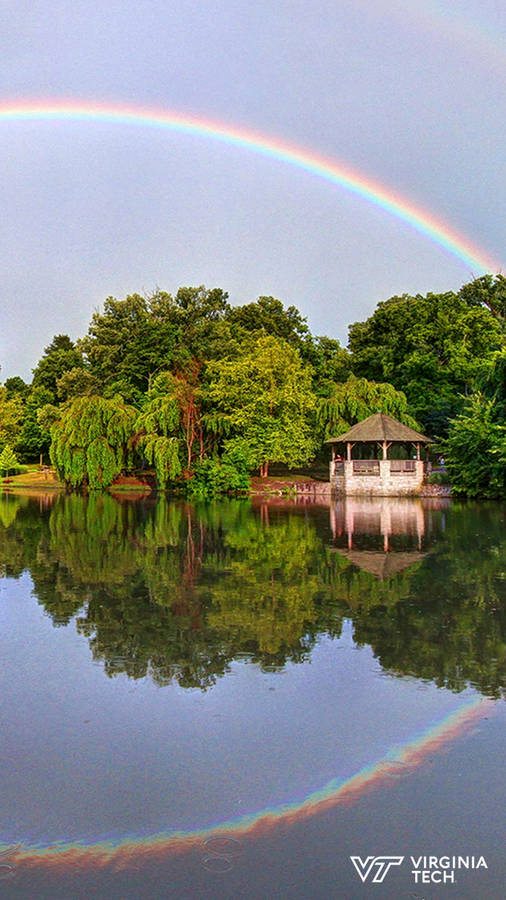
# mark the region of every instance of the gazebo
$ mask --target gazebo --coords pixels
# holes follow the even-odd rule
[[[357,424],[348,431],[326,441],[332,446],[332,458],[330,464],[330,484],[332,493],[351,495],[358,494],[389,495],[414,495],[420,492],[424,477],[424,464],[421,454],[421,447],[435,442],[426,436],[383,413],[377,413]],[[412,458],[388,458],[392,448],[407,448]],[[343,449],[343,456],[337,453],[340,445]],[[358,458],[365,454],[367,458]]]

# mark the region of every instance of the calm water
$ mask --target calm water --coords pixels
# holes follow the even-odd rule
[[[506,509],[500,505],[450,505],[449,501],[381,500],[312,505],[234,501],[197,505],[161,500],[0,495],[0,724],[0,898],[127,898],[131,900],[178,898],[419,898],[498,899],[504,896],[503,836],[504,690],[506,563]],[[425,883],[411,861],[425,855],[484,857],[485,867],[456,870],[453,883],[440,883],[441,868]],[[350,860],[350,856],[404,856],[379,884],[379,862],[363,882]]]

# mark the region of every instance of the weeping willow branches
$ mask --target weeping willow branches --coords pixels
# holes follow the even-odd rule
[[[61,417],[51,428],[52,441],[50,451],[51,460],[59,477],[69,486],[76,488],[87,486],[92,490],[108,487],[129,461],[130,441],[134,433],[136,410],[124,404],[122,398],[118,396],[108,400],[97,396],[83,396],[75,399],[64,411]]]
[[[346,432],[351,426],[363,420],[374,413],[384,413],[413,428],[418,428],[418,424],[408,413],[408,404],[404,392],[396,390],[391,384],[376,382],[350,375],[346,382],[335,384],[331,396],[320,400],[317,411],[318,421],[321,426],[325,428],[325,437],[329,437]]]

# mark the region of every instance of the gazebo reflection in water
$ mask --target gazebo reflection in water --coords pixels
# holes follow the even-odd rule
[[[449,506],[449,500],[426,500],[406,498],[368,497],[346,497],[330,502],[330,524],[333,540],[333,548],[354,565],[380,578],[390,577],[424,558],[437,535],[445,530],[445,511]]]

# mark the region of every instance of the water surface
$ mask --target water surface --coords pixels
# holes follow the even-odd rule
[[[502,897],[497,837],[505,631],[506,555],[505,509],[497,504],[451,506],[447,500],[351,500],[330,504],[230,501],[196,505],[159,499],[122,500],[107,496],[0,496],[1,773],[0,878],[6,897],[323,897],[416,896],[409,867],[389,872],[388,885],[361,884],[348,856],[369,854],[480,853],[491,861],[487,871],[467,872],[458,897]],[[444,896],[450,886],[430,885],[430,897]],[[308,865],[319,873],[308,881]]]

